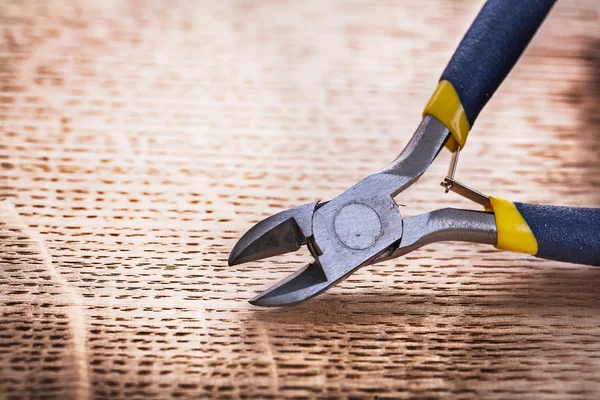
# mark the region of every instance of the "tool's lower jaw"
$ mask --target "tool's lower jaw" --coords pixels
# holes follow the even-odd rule
[[[257,306],[272,307],[291,305],[301,302],[323,291],[335,283],[328,281],[326,276],[321,266],[317,261],[307,265],[261,294],[250,301],[250,303]]]

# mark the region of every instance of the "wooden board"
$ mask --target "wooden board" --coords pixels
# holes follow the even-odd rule
[[[119,398],[215,397],[227,398],[399,398],[420,397],[479,398],[592,398],[600,396],[600,269],[539,260],[529,256],[499,252],[488,246],[448,243],[433,245],[400,259],[365,268],[322,296],[294,308],[269,310],[251,307],[247,300],[307,262],[305,252],[235,267],[226,267],[227,254],[239,236],[255,222],[275,212],[318,199],[327,200],[393,159],[411,136],[424,106],[452,52],[481,6],[481,1],[388,1],[64,2],[6,1],[0,5],[0,166],[0,398]],[[518,201],[600,207],[600,119],[600,1],[560,1],[516,68],[480,116],[460,160],[458,179],[479,190]],[[444,206],[476,207],[438,187],[450,157],[444,152],[417,185],[398,197],[404,217]]]

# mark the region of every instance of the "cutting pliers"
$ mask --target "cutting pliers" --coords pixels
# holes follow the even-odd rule
[[[424,109],[422,122],[400,155],[386,167],[364,179],[330,201],[311,203],[278,213],[256,224],[243,236],[231,251],[229,266],[295,251],[305,243],[315,260],[249,302],[261,306],[279,306],[295,304],[318,294],[344,279],[360,267],[401,256],[430,243],[442,241],[460,241],[489,244],[503,250],[526,253],[547,259],[600,266],[600,209],[524,204],[482,194],[456,181],[454,175],[460,149],[464,148],[468,134],[480,112],[516,62],[552,7],[555,0],[488,0],[465,35],[442,75],[437,87]],[[450,170],[442,185],[482,205],[485,211],[445,208],[403,219],[393,198],[420,178],[444,146],[453,153]]]

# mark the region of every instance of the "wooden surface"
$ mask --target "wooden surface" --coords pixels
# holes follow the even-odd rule
[[[4,1],[0,6],[0,164],[0,398],[116,398],[217,397],[230,398],[335,397],[386,398],[431,397],[468,398],[597,398],[600,394],[600,269],[545,261],[484,246],[455,243],[437,244],[393,261],[363,269],[327,293],[295,308],[266,310],[250,306],[246,300],[303,265],[309,257],[305,252],[235,267],[226,267],[227,254],[241,233],[257,221],[277,211],[319,199],[329,199],[394,158],[414,132],[423,107],[449,57],[481,6],[481,1],[382,1],[70,2]],[[479,190],[518,201],[600,207],[600,29],[600,1],[560,1],[514,71],[481,115],[460,161],[458,179]],[[444,152],[419,183],[398,198],[404,217],[444,206],[475,207],[438,187],[450,156]]]

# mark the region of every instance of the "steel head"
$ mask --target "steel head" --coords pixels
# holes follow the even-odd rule
[[[402,234],[402,219],[397,206],[389,195],[375,195],[367,193],[368,185],[359,190],[350,190],[315,210],[312,220],[312,237],[307,239],[316,261],[307,265],[250,301],[253,305],[266,306],[284,306],[298,303],[322,292],[338,283],[360,267],[367,264],[401,238]]]
[[[450,134],[441,122],[428,115],[424,119],[417,131],[400,156],[385,168],[367,177],[331,201],[319,204],[314,203],[279,213],[260,222],[246,233],[235,246],[229,258],[229,264],[234,265],[297,250],[306,242],[316,261],[296,272],[251,301],[252,304],[264,306],[278,306],[294,304],[307,299],[338,283],[357,269],[391,253],[403,237],[403,221],[393,197],[417,180],[437,155]]]

